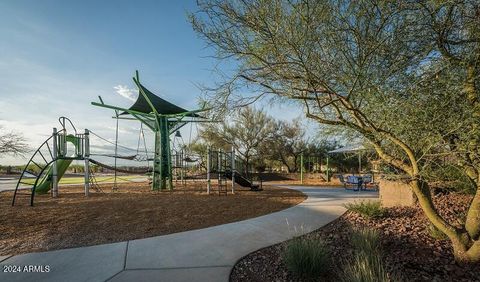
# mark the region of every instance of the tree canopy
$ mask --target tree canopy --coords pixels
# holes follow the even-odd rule
[[[245,1],[206,0],[199,2],[199,10],[190,17],[194,29],[210,45],[214,47],[220,60],[235,60],[237,67],[230,75],[224,76],[212,93],[211,99],[224,102],[223,107],[229,107],[255,101],[261,97],[270,96],[296,101],[296,105],[303,108],[307,117],[321,124],[336,127],[338,131],[353,132],[371,144],[383,161],[405,175],[428,219],[452,241],[455,257],[460,261],[480,261],[480,180],[479,135],[480,117],[479,65],[480,57],[480,6],[478,1],[417,1],[413,2],[395,1],[315,1],[311,0],[293,1],[267,0]],[[453,165],[463,168],[474,186],[476,193],[464,222],[459,226],[445,220],[437,211],[432,200],[427,173],[433,164],[438,165],[438,157],[447,155],[456,161]],[[242,89],[248,89],[252,94],[248,96],[240,94]]]

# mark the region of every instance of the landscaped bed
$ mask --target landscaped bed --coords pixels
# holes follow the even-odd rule
[[[366,217],[350,211],[331,223],[315,231],[300,238],[307,240],[319,240],[325,243],[330,261],[328,269],[319,281],[338,281],[345,272],[345,266],[349,264],[355,253],[352,243],[352,230],[377,230],[379,237],[379,245],[382,255],[381,260],[389,277],[393,281],[480,281],[480,264],[463,266],[455,263],[451,250],[451,244],[437,232],[432,231],[429,223],[418,206],[410,208],[386,208],[384,217],[375,219]],[[231,281],[303,281],[297,276],[289,271],[283,258],[287,247],[291,241],[258,250],[241,259],[235,266],[231,275]],[[437,195],[434,199],[441,214],[452,222],[463,219],[470,197],[466,195],[451,194],[447,195]]]
[[[237,188],[235,195],[220,195],[215,190],[207,196],[205,185],[198,183],[191,184],[186,187],[181,186],[173,192],[152,192],[147,183],[121,184],[116,192],[111,192],[111,185],[103,187],[104,193],[92,191],[90,197],[86,198],[81,187],[66,187],[60,189],[60,197],[54,200],[48,195],[35,196],[35,207],[27,206],[27,199],[18,199],[16,207],[11,207],[12,192],[0,192],[0,255],[8,255],[109,243],[161,235],[207,227],[251,218],[288,208],[301,202],[307,197],[300,192],[284,188],[264,186],[264,191],[258,192]]]

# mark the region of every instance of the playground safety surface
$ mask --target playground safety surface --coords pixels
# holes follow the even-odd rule
[[[218,195],[214,187],[213,191],[209,196],[205,192],[205,184],[191,183],[172,192],[152,192],[147,183],[120,184],[117,192],[111,192],[111,185],[103,187],[105,193],[91,192],[90,197],[84,197],[81,187],[60,187],[60,197],[54,200],[48,195],[36,196],[34,207],[30,207],[25,200],[17,206],[11,207],[12,192],[0,192],[0,256],[85,246],[124,241],[161,235],[208,227],[242,220],[282,210],[302,202],[307,197],[298,191],[278,187],[264,186],[263,192],[254,192],[241,188],[236,188],[236,194]]]

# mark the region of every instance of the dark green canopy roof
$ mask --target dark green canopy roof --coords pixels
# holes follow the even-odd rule
[[[139,112],[146,113],[152,113],[153,111],[151,107],[148,102],[142,94],[141,92],[145,93],[145,95],[159,114],[170,115],[181,114],[189,112],[189,111],[171,103],[161,98],[154,94],[142,85],[143,84],[138,83],[137,85],[141,90],[139,88],[139,93],[138,97],[136,101],[129,109]],[[194,113],[189,113],[184,116],[194,117],[198,117],[200,116]],[[121,114],[129,114],[125,112]]]

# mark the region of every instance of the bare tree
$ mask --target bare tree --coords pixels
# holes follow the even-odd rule
[[[17,155],[21,155],[27,152],[28,151],[28,147],[23,136],[21,134],[14,132],[6,132],[2,129],[0,132],[0,156],[3,155],[8,154]]]

